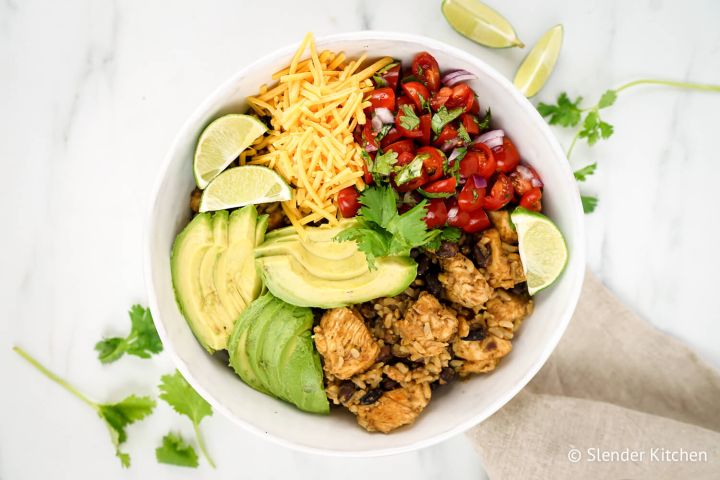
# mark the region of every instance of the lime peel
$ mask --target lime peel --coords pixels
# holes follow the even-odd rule
[[[514,78],[513,83],[517,89],[527,97],[532,97],[540,91],[547,81],[553,71],[559,55],[562,46],[564,34],[563,26],[559,24],[551,28],[541,37],[522,62],[519,67]]]

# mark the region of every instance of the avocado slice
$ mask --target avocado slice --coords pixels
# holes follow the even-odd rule
[[[329,403],[324,388],[322,370],[319,355],[315,349],[309,329],[296,336],[286,345],[281,362],[283,377],[285,381],[288,399],[300,409],[308,412],[324,414],[329,413]]]
[[[251,326],[263,311],[275,298],[270,295],[264,295],[251,303],[246,310],[245,309],[236,322],[231,336],[228,342],[228,349],[230,360],[230,365],[246,384],[263,393],[270,394],[270,392],[263,384],[254,372],[247,354],[247,342],[248,332]]]
[[[323,244],[326,257],[321,257],[309,251],[301,240],[268,243],[254,250],[256,257],[269,257],[277,255],[289,255],[302,264],[312,275],[329,280],[343,280],[359,276],[369,271],[365,255],[358,250],[354,242],[345,242],[341,243],[329,242]],[[351,248],[349,256],[337,259],[330,259],[328,252],[344,250],[348,244]]]
[[[303,240],[318,243],[332,242],[334,237],[341,231],[354,225],[358,222],[354,219],[344,219],[339,221],[338,225],[334,226],[307,227],[302,230],[302,234],[299,234],[297,229],[293,226],[276,229],[268,232],[265,238],[266,242],[278,241],[293,236],[297,237],[302,236]]]
[[[267,228],[269,220],[269,215],[264,214],[257,217],[255,233],[255,246],[258,246],[264,242],[265,235]]]
[[[253,204],[234,211],[230,216],[229,235],[230,246],[228,251],[232,264],[238,267],[232,273],[231,281],[247,305],[257,298],[262,287],[261,280],[255,269],[254,263],[246,260],[253,257],[253,250],[255,246],[257,223],[258,218],[257,211]]]
[[[338,307],[365,302],[376,298],[396,295],[404,291],[415,279],[417,271],[417,265],[411,257],[383,257],[376,260],[376,269],[350,279],[342,280],[328,280],[312,275],[303,265],[290,255],[276,255],[274,256],[258,258],[256,262],[267,287],[272,294],[288,303],[299,306],[326,308]]]
[[[261,353],[265,342],[268,337],[266,334],[268,327],[272,322],[274,317],[278,315],[284,304],[273,297],[271,301],[255,316],[248,329],[246,344],[246,354],[248,358],[249,364],[253,372],[265,389],[278,396],[276,392],[271,389],[267,371],[261,361]]]
[[[208,252],[214,249],[212,216],[208,212],[196,216],[175,239],[171,254],[171,275],[177,304],[181,312],[186,319],[194,334],[203,347],[211,353],[225,347],[227,320],[226,316],[217,317],[213,308],[209,309],[204,294],[202,271],[207,271],[214,256],[207,257]]]
[[[293,338],[305,331],[309,331],[313,323],[313,315],[311,309],[298,307],[283,303],[284,307],[275,313],[265,332],[265,340],[260,355],[259,362],[262,368],[266,371],[270,390],[280,398],[293,402],[292,397],[287,394],[287,379],[284,374],[286,369],[282,357],[285,347]]]

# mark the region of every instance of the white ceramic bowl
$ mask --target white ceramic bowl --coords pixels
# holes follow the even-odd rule
[[[165,349],[184,376],[215,409],[232,421],[266,439],[306,452],[346,456],[376,456],[403,452],[434,444],[466,430],[482,421],[499,409],[524,387],[543,365],[564,332],[574,310],[582,284],[585,266],[583,215],[576,183],[563,152],[546,124],[533,107],[507,80],[480,59],[459,49],[425,37],[398,33],[356,32],[317,39],[318,48],[344,52],[353,58],[366,51],[371,57],[392,56],[408,63],[419,51],[429,51],[437,60],[442,70],[466,69],[479,77],[470,84],[477,93],[482,108],[492,107],[494,125],[504,129],[512,139],[524,159],[538,171],[545,184],[543,203],[547,214],[557,223],[565,235],[570,252],[570,260],[564,275],[555,285],[537,295],[535,311],[525,322],[513,342],[513,350],[491,374],[473,377],[437,391],[429,405],[414,424],[388,435],[368,433],[357,425],[353,416],[342,409],[334,409],[330,417],[304,413],[290,405],[262,394],[248,387],[225,365],[202,350],[176,306],[171,283],[169,259],[172,241],[189,219],[188,196],[194,187],[192,161],[195,144],[200,132],[212,120],[225,113],[246,111],[245,97],[256,93],[260,85],[270,81],[271,74],[287,65],[297,45],[287,47],[269,55],[241,70],[208,97],[182,127],[167,156],[152,197],[148,221],[146,253],[146,277],[150,306]]]

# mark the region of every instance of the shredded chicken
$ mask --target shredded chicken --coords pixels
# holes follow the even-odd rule
[[[517,233],[510,219],[510,213],[506,210],[499,210],[497,211],[491,211],[487,212],[490,219],[493,225],[497,230],[502,241],[507,243],[516,244],[518,243],[518,238]]]
[[[525,278],[517,248],[501,241],[500,234],[497,229],[493,228],[485,231],[477,245],[482,252],[489,256],[489,260],[486,265],[485,269],[489,285],[494,288],[502,288],[509,289],[513,287],[518,283],[524,282]]]
[[[491,295],[493,290],[481,273],[477,270],[472,261],[463,255],[458,253],[454,256],[449,258],[440,258],[440,262],[443,272],[438,275],[439,282],[445,287],[446,296],[449,300],[476,311],[482,309]]]
[[[408,310],[403,320],[399,320],[394,328],[401,338],[401,342],[412,350],[416,350],[420,357],[440,354],[447,346],[447,342],[456,334],[458,327],[458,321],[453,312],[446,308],[430,293],[422,292],[417,300]]]
[[[529,297],[512,294],[502,290],[497,290],[494,296],[486,304],[487,311],[486,312],[487,325],[489,328],[498,327],[509,330],[511,332],[517,331],[523,319],[532,314],[533,302]]]
[[[335,308],[324,313],[319,324],[314,330],[315,334],[314,339],[318,351],[323,358],[325,371],[331,376],[341,379],[349,379],[354,375],[365,371],[373,365],[380,351],[380,347],[369,331],[361,317],[354,311],[348,308]]]
[[[500,359],[510,353],[512,346],[510,341],[490,334],[489,336],[479,341],[457,339],[453,344],[453,349],[455,356],[467,360],[461,367],[458,372],[462,377],[471,373],[483,373],[494,369]]]
[[[431,390],[427,383],[411,385],[386,392],[372,405],[358,406],[357,413],[357,420],[360,425],[369,431],[376,431],[387,433],[402,426],[413,423],[420,413],[427,405],[431,397]]]

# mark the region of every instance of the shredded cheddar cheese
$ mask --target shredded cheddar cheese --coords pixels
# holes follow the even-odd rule
[[[363,112],[370,104],[364,100],[365,94],[373,89],[371,78],[376,72],[392,62],[392,58],[384,57],[362,68],[367,59],[366,54],[355,60],[348,60],[344,54],[325,51],[317,52],[313,37],[309,32],[303,40],[288,67],[275,73],[272,77],[278,83],[271,86],[263,85],[256,96],[247,98],[249,105],[257,115],[271,117],[271,131],[240,155],[240,164],[256,164],[268,166],[284,177],[293,188],[293,199],[282,203],[282,208],[294,226],[299,227],[311,223],[325,221],[336,225],[340,216],[335,198],[340,190],[353,185],[364,189],[361,147],[354,142],[353,132],[357,125],[364,125],[367,120]],[[310,58],[301,59],[308,49]]]

